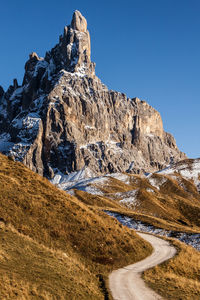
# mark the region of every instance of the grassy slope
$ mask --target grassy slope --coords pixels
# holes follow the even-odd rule
[[[0,298],[7,299],[56,299],[93,299],[104,299],[103,294],[99,286],[98,274],[102,274],[105,278],[112,269],[134,262],[143,258],[151,252],[151,247],[133,232],[123,227],[116,221],[94,207],[90,207],[76,198],[68,195],[64,192],[57,189],[45,179],[25,168],[22,164],[14,162],[0,154],[0,219],[1,223],[0,234]]]
[[[155,180],[162,181],[164,178],[165,182],[157,189],[151,185],[147,178],[131,175],[129,184],[124,183],[116,179],[112,178],[105,184],[103,186],[99,185],[94,185],[104,193],[103,197],[98,196],[101,201],[94,201],[95,205],[99,206],[130,215],[132,215],[136,218],[159,227],[167,229],[200,232],[200,195],[192,181],[183,179],[180,175],[176,174],[178,181],[168,176],[155,174],[153,176]],[[138,189],[136,204],[134,202],[132,206],[127,207],[119,204],[119,200],[126,196],[127,191]],[[89,198],[93,196],[87,196],[81,197],[81,191],[76,191],[77,197],[84,202],[93,204]],[[125,193],[120,198],[115,196],[116,193]]]
[[[131,216],[134,218],[162,228],[188,232],[200,232],[199,224],[200,220],[200,197],[192,181],[187,181],[180,177],[180,181],[184,188],[178,185],[176,180],[166,177],[167,181],[161,186],[160,190],[156,190],[146,179],[137,176],[133,176],[132,182],[128,185],[115,179],[110,180],[109,184],[102,187],[98,186],[104,192],[104,196],[96,196],[88,194],[82,191],[75,191],[76,196],[82,201],[92,205]],[[178,241],[173,240],[172,242],[177,249],[177,255],[172,259],[145,272],[143,277],[149,286],[166,299],[200,299],[200,254],[197,250]],[[133,210],[126,207],[121,206],[118,199],[114,199],[113,195],[117,192],[126,192],[130,190],[130,185],[133,189],[139,188],[141,192],[139,195],[140,206]],[[153,194],[146,192],[146,187],[155,190]],[[184,226],[179,220],[186,222]],[[158,178],[163,177],[158,175]]]
[[[182,225],[174,221],[171,221],[156,217],[147,213],[141,213],[131,209],[125,207],[121,205],[116,201],[111,200],[108,198],[104,196],[99,196],[90,194],[83,191],[77,190],[75,190],[75,194],[78,199],[84,203],[92,207],[98,208],[104,210],[109,210],[115,212],[121,213],[123,215],[129,216],[136,220],[140,220],[149,224],[151,224],[155,226],[156,227],[166,229],[168,230],[181,231],[192,233],[200,232],[200,228],[195,226],[190,227],[188,226]]]
[[[177,249],[178,253],[175,257],[168,261],[154,268],[148,270],[144,272],[143,277],[148,285],[155,290],[166,299],[188,299],[186,300],[195,299],[200,299],[200,280],[199,282],[200,274],[200,252],[191,247],[184,244],[178,241],[174,241],[172,242]]]

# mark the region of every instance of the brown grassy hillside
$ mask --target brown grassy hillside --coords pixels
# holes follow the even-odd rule
[[[187,180],[177,173],[171,176],[156,174],[153,175],[151,180],[145,177],[132,175],[127,175],[128,178],[125,183],[115,178],[112,178],[104,184],[95,185],[96,188],[103,192],[103,195],[99,196],[89,194],[82,191],[75,190],[75,194],[82,202],[113,211],[132,217],[136,220],[140,220],[161,228],[178,231],[193,232],[200,232],[200,196],[194,183],[193,180]],[[178,241],[172,240],[171,241],[177,249],[177,253],[174,258],[156,267],[146,271],[143,276],[148,285],[166,299],[200,299],[200,254],[197,250]],[[133,197],[132,203],[128,201],[119,201]],[[136,196],[131,196],[130,192],[136,190]]]
[[[90,195],[81,191],[75,191],[75,195],[82,201],[88,204],[93,205],[120,212],[135,217],[135,218],[162,228],[168,229],[199,232],[200,230],[200,195],[192,180],[185,180],[180,174],[176,174],[172,177],[166,175],[152,174],[151,179],[136,175],[127,175],[128,179],[126,183],[114,178],[109,178],[105,184],[95,184],[95,188],[99,189],[99,191],[103,192],[103,196]],[[135,196],[130,196],[131,191],[136,191]],[[124,201],[124,199],[130,199],[130,201]]]
[[[188,300],[192,299],[196,300],[200,299],[200,252],[191,247],[184,244],[178,241],[173,240],[175,241],[171,241],[177,249],[178,251],[177,255],[173,258],[166,262],[154,268],[148,270],[144,272],[143,277],[149,286],[156,291],[166,299],[171,299],[178,300],[183,299]]]
[[[123,227],[116,221],[94,207],[92,208],[77,199],[56,188],[45,179],[32,172],[20,163],[16,163],[0,154],[0,211],[1,231],[0,256],[0,299],[100,299],[104,298],[99,282],[99,273],[105,278],[112,269],[132,263],[143,258],[151,252],[151,247],[133,232]]]

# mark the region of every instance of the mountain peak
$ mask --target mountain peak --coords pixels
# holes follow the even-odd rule
[[[31,53],[25,65],[25,73],[22,86],[18,86],[16,79],[5,94],[0,87],[0,151],[15,158],[40,174],[53,178],[55,174],[69,173],[83,169],[86,165],[93,173],[130,172],[135,173],[156,171],[163,168],[170,163],[172,156],[175,162],[186,156],[179,151],[173,137],[164,131],[161,117],[159,113],[144,101],[134,98],[130,99],[124,94],[110,90],[105,86],[95,74],[95,64],[91,62],[90,47],[90,37],[87,27],[87,21],[78,10],[73,15],[71,24],[64,28],[64,33],[60,36],[59,41],[55,47],[46,53],[45,57],[39,57],[35,52]]]
[[[94,77],[95,73],[95,64],[91,62],[91,50],[90,35],[87,29],[87,21],[77,9],[73,15],[71,25],[65,26],[63,35],[60,36],[59,42],[51,51],[46,53],[45,60],[48,62],[54,63],[56,72],[62,69],[69,72],[74,73],[78,72],[87,75]]]
[[[40,58],[37,53],[33,52],[29,55],[29,59],[25,65],[25,73],[23,83],[23,85],[28,84],[33,81],[33,78],[39,76],[39,82],[42,77],[44,80],[43,86],[49,86],[49,83],[46,81],[51,81],[52,77],[58,74],[62,70],[72,73],[77,73],[94,77],[95,73],[95,64],[91,62],[91,56],[90,35],[87,29],[87,21],[77,9],[73,15],[71,25],[65,26],[63,35],[61,35],[59,39],[59,43],[52,49],[46,53],[45,58]]]
[[[72,29],[77,30],[82,32],[86,32],[87,30],[87,20],[85,19],[80,12],[81,11],[76,10],[73,15],[72,21],[71,24]]]

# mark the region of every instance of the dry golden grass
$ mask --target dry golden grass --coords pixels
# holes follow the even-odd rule
[[[118,189],[118,182],[115,178],[111,180],[106,184],[110,187],[97,185],[100,190],[104,192],[104,196],[96,197],[83,192],[76,191],[76,196],[83,202],[116,212],[126,215],[163,229],[170,230],[188,232],[200,232],[200,196],[192,180],[186,180],[176,173],[176,180],[170,177],[157,174],[154,175],[155,180],[161,180],[165,179],[165,182],[161,185],[159,190],[150,184],[147,178],[136,176],[130,176],[130,184],[120,184]],[[149,286],[166,299],[200,299],[200,253],[191,247],[184,244],[178,241],[172,241],[177,250],[177,254],[174,258],[163,264],[147,271],[144,274],[144,278]],[[137,206],[127,207],[120,205],[119,200],[124,198],[114,197],[117,192],[125,193],[134,189],[138,189],[137,200]]]
[[[84,191],[78,190],[74,190],[76,198],[82,202],[90,206],[94,207],[105,208],[103,207],[115,208],[120,209],[121,207],[118,202],[116,202],[106,197],[97,195],[90,194]]]
[[[200,232],[200,196],[192,180],[186,180],[176,173],[176,180],[170,177],[157,174],[154,175],[155,180],[161,180],[166,181],[161,185],[159,190],[150,184],[147,178],[136,176],[130,176],[130,184],[118,184],[118,180],[113,179],[108,182],[106,186],[101,187],[101,185],[95,186],[104,192],[104,196],[97,197],[80,191],[76,191],[76,195],[81,201],[91,205],[126,215],[163,229],[170,230],[188,232]],[[177,248],[177,254],[174,258],[163,264],[145,272],[144,277],[145,281],[156,291],[166,299],[200,299],[200,253],[191,247],[184,244],[178,241],[173,241],[174,246]],[[115,197],[115,194],[119,192],[124,193],[134,189],[138,189],[137,200],[138,206],[126,207],[120,205],[119,200],[123,198]]]
[[[133,189],[134,186],[129,184],[125,183],[124,182],[117,179],[116,178],[108,177],[108,179],[103,185],[101,184],[95,184],[94,186],[98,188],[106,195],[107,195],[120,192],[127,192]]]
[[[25,168],[22,164],[14,162],[0,154],[0,299],[75,299],[105,299],[100,286],[98,277],[100,273],[105,281],[111,270],[136,262],[151,253],[152,248],[134,233],[121,225],[114,219],[103,213],[102,209],[117,211],[161,228],[194,232],[199,231],[200,215],[199,195],[191,181],[182,181],[184,189],[179,186],[173,179],[168,178],[158,192],[146,179],[138,176],[130,176],[130,185],[113,178],[109,180],[108,184],[103,186],[105,197],[91,195],[81,191],[75,191],[76,198],[71,196],[53,186],[45,179]],[[179,242],[173,241],[179,252],[172,260],[145,272],[144,277],[148,284],[159,293],[170,299],[200,299],[200,253],[191,248]],[[118,198],[113,201],[110,197],[119,192],[126,192],[137,188],[139,192],[140,207],[135,211],[120,205]],[[153,189],[153,194],[146,191],[147,187]]]
[[[6,299],[6,293],[12,299],[57,299],[103,299],[104,295],[99,286],[98,274],[102,274],[105,280],[109,272],[114,269],[142,259],[152,252],[152,247],[133,232],[123,227],[116,221],[95,207],[91,207],[64,192],[59,190],[45,179],[27,169],[22,164],[14,162],[0,154],[0,218],[1,224],[0,228],[2,243],[0,243],[0,299]],[[64,258],[59,256],[64,252]]]
[[[178,241],[174,241],[172,242],[177,249],[177,255],[173,258],[166,262],[154,268],[148,270],[144,272],[143,277],[149,286],[156,291],[166,299],[189,299],[200,299],[200,252],[191,247],[184,244]]]
[[[105,211],[107,208],[109,211],[119,213],[123,215],[131,217],[135,220],[141,221],[147,224],[148,225],[149,224],[154,226],[165,230],[180,231],[190,233],[199,233],[200,231],[199,227],[190,227],[178,224],[175,222],[166,220],[146,214],[134,212],[129,209],[123,208],[116,208],[118,209],[108,208],[104,207]]]
[[[181,230],[193,232],[200,232],[200,196],[195,186],[192,181],[186,180],[179,175],[181,174],[176,174],[177,180],[165,175],[154,174],[153,176],[154,180],[165,181],[158,189],[151,185],[147,178],[136,175],[129,175],[130,184],[126,184],[112,177],[106,184],[96,186],[104,193],[104,196],[99,196],[98,201],[92,200],[92,196],[82,195],[82,201],[87,198],[88,204],[98,206],[122,213],[134,216],[138,219],[151,224],[160,226],[162,228],[166,229]],[[121,204],[118,202],[126,196],[126,192],[137,189],[137,201],[131,205],[125,206],[125,204]],[[115,195],[120,192],[124,194],[120,197]],[[76,193],[77,197],[80,199],[80,194]]]
[[[0,251],[6,253],[6,255],[0,258],[0,266],[1,270],[0,275],[0,299],[56,299],[87,299],[92,299],[96,297],[98,300],[101,296],[101,293],[98,288],[98,281],[87,267],[83,264],[78,256],[71,253],[70,255],[60,251],[50,249],[38,243],[32,239],[22,234],[20,234],[10,226],[4,226],[6,227],[0,230]]]
[[[178,224],[184,224],[190,226],[200,226],[200,196],[197,191],[193,183],[184,179],[179,175],[179,183],[175,180],[167,176],[155,174],[153,176],[154,180],[162,181],[163,179],[167,180],[161,185],[159,190],[154,187],[149,183],[147,178],[137,178],[139,190],[137,199],[139,200],[139,206],[136,211],[146,214],[152,215],[162,219],[174,222]],[[192,217],[190,212],[192,212],[193,217]],[[149,191],[151,188],[152,192]]]

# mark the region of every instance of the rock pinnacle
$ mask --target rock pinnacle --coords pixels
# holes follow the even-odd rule
[[[82,32],[86,32],[87,30],[87,22],[86,20],[78,10],[76,10],[73,15],[72,21],[71,24],[72,29],[77,30]]]

